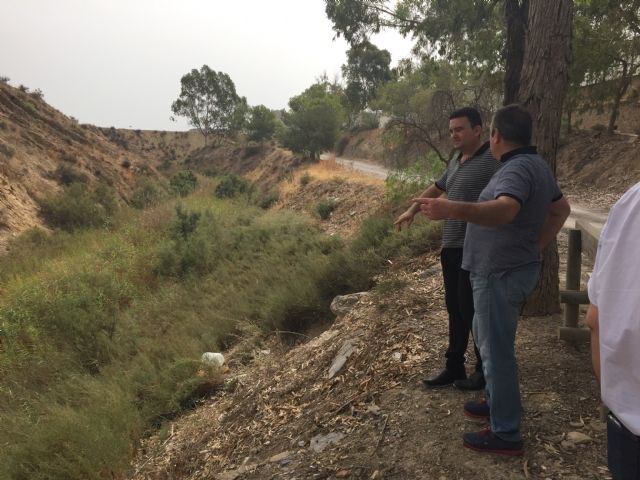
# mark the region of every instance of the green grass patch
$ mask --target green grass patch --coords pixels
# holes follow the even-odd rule
[[[227,348],[237,332],[247,329],[302,331],[313,323],[331,318],[327,307],[335,295],[371,288],[371,279],[391,257],[424,249],[435,237],[426,222],[408,232],[394,233],[390,219],[372,217],[352,243],[323,235],[310,219],[291,213],[264,210],[252,205],[249,198],[217,199],[205,187],[198,193],[139,210],[127,209],[96,228],[86,227],[53,234],[34,229],[10,244],[10,255],[0,259],[0,278],[4,288],[0,301],[0,434],[0,478],[23,479],[90,479],[122,477],[138,439],[221,387],[221,372],[198,361],[203,352]],[[74,191],[74,195],[87,195],[86,191]]]

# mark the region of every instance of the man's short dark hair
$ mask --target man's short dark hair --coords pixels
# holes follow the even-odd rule
[[[508,142],[516,145],[527,146],[531,144],[532,130],[532,118],[529,112],[520,105],[516,104],[512,104],[502,108],[495,113],[492,123],[492,129],[497,129],[502,137]]]
[[[449,120],[457,118],[467,118],[469,121],[471,127],[473,128],[476,126],[482,126],[482,121],[481,116],[477,109],[470,107],[465,107],[452,112],[449,117]]]

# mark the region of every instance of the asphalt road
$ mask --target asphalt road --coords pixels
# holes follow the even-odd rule
[[[572,210],[571,214],[565,223],[565,228],[575,228],[575,224],[576,220],[584,220],[589,222],[601,229],[606,220],[608,212],[603,210],[601,211],[596,211],[585,206],[572,202],[571,205]],[[335,157],[337,163],[345,168],[358,171],[373,177],[384,179],[388,176],[391,170],[381,166],[361,160],[356,160],[340,157]],[[331,157],[327,154],[322,154],[320,160],[327,160]]]

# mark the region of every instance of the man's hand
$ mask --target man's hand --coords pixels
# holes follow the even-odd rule
[[[416,210],[413,205],[408,209],[395,220],[394,225],[398,231],[402,231],[402,224],[406,221],[407,228],[411,226],[414,220],[414,215],[415,217]]]
[[[450,201],[442,198],[417,198],[417,199],[412,200],[420,205],[420,209],[422,213],[432,220],[442,220],[450,217]]]

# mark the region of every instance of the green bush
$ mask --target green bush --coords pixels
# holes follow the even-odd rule
[[[330,214],[334,211],[337,206],[337,202],[332,199],[323,199],[318,203],[316,207],[316,211],[322,220],[325,220],[329,218]]]
[[[190,170],[179,172],[172,176],[169,183],[172,191],[181,197],[185,197],[192,192],[197,188],[198,181],[196,176]]]
[[[313,178],[308,172],[304,172],[306,173],[300,177],[300,185],[305,186],[310,183],[313,179]]]
[[[152,182],[145,182],[136,189],[133,194],[131,200],[131,204],[134,208],[143,209],[156,205],[162,198],[162,193]]]
[[[216,187],[214,193],[217,198],[234,198],[242,194],[250,192],[251,186],[247,180],[235,174],[227,174],[221,177],[220,181]]]
[[[239,331],[301,330],[331,317],[327,307],[334,296],[372,287],[372,276],[387,264],[387,258],[410,250],[412,244],[426,246],[432,237],[428,222],[421,222],[405,232],[395,234],[388,219],[371,219],[352,243],[322,235],[312,222],[297,215],[275,210],[265,212],[246,204],[240,209],[233,203],[194,194],[172,216],[168,205],[119,217],[122,223],[107,229],[50,235],[35,231],[12,243],[10,255],[0,258],[0,277],[4,294],[0,296],[0,382],[0,478],[31,479],[81,479],[118,478],[126,476],[132,449],[142,436],[219,388],[220,372],[200,365],[200,354],[231,346]]]
[[[343,154],[351,139],[351,135],[349,134],[343,134],[338,140],[334,146],[334,150],[337,156],[341,156]]]
[[[388,175],[385,181],[386,199],[393,207],[401,204],[420,194],[430,184],[441,175],[445,167],[444,163],[432,152],[405,169],[397,170]]]
[[[279,199],[279,192],[276,190],[271,190],[262,194],[258,197],[257,204],[260,208],[264,209],[268,209],[272,207]]]
[[[47,196],[40,203],[41,212],[45,220],[52,226],[69,232],[82,228],[102,226],[108,224],[110,218],[117,208],[117,204],[112,194],[104,187],[91,192],[82,184],[74,183],[59,193]]]
[[[87,179],[86,175],[81,172],[77,169],[69,165],[62,164],[54,171],[54,176],[58,181],[61,185],[68,186],[72,185],[74,183],[80,183],[85,184],[87,183]]]
[[[190,212],[183,210],[181,206],[177,206],[175,219],[169,228],[170,236],[159,243],[156,262],[154,270],[158,275],[170,277],[183,277],[192,273],[199,275],[203,275],[212,271],[219,258],[218,252],[219,246],[216,240],[218,236],[218,228],[214,218],[210,213],[204,216],[199,212]]]

